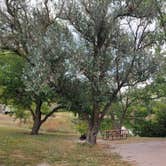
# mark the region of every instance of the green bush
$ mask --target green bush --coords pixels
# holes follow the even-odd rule
[[[152,109],[152,113],[149,120],[143,120],[137,121],[136,125],[134,125],[134,134],[141,136],[152,137],[166,137],[166,106],[165,101],[156,101],[158,102],[153,102]]]
[[[86,134],[88,130],[88,126],[86,122],[82,120],[78,119],[75,119],[73,122],[75,125],[76,132],[77,130],[80,134],[81,135]]]
[[[142,122],[142,124],[140,125],[136,125],[134,128],[134,134],[137,135],[145,137],[166,137],[166,123],[163,124],[163,119],[158,121],[153,121],[151,120]],[[165,117],[165,121],[166,122],[166,116]]]
[[[30,115],[28,111],[23,110],[23,108],[16,107],[12,107],[11,110],[13,114],[12,114],[14,117],[16,121],[17,119],[21,122],[25,123],[30,119]]]

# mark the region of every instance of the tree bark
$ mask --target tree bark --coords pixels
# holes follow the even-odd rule
[[[33,124],[33,126],[31,132],[32,135],[38,135],[39,131],[40,128],[42,123],[41,122],[40,120],[35,120]]]
[[[31,132],[32,135],[38,135],[40,128],[45,121],[54,113],[58,111],[58,110],[66,107],[62,106],[58,106],[54,108],[54,109],[44,116],[44,118],[42,118],[41,105],[42,107],[42,100],[41,102],[40,100],[36,102],[36,108],[34,112],[33,111],[32,109],[31,112],[31,113],[33,117],[33,126]]]
[[[42,101],[40,100],[39,99],[36,103],[36,107],[35,111],[33,115],[33,126],[31,132],[32,135],[38,135],[39,131],[40,128],[42,123],[41,116],[41,111]]]
[[[91,145],[95,145],[97,143],[96,139],[97,141],[97,136],[99,129],[99,123],[98,122],[93,124],[91,123],[89,123],[87,135],[86,142]]]

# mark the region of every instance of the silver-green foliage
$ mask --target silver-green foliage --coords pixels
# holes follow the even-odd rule
[[[136,85],[149,79],[157,70],[157,59],[155,54],[153,48],[158,41],[158,34],[159,30],[157,26],[158,20],[157,22],[158,11],[156,7],[156,1],[121,1],[117,0],[113,1],[109,0],[102,1],[102,0],[93,1],[85,0],[71,0],[66,1],[65,8],[60,17],[68,21],[78,35],[80,48],[74,58],[73,67],[77,72],[73,72],[71,75],[73,81],[70,86],[77,87],[78,92],[73,92],[71,87],[72,94],[69,98],[73,104],[77,106],[77,110],[81,112],[82,116],[89,122],[89,130],[88,139],[90,143],[95,143],[95,139],[100,123],[106,112],[110,109],[113,102],[116,98],[118,93],[122,88]],[[73,102],[73,93],[77,96]],[[83,98],[88,101],[88,104],[82,100]]]

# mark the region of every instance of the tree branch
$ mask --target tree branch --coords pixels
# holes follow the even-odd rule
[[[41,123],[45,122],[52,114],[56,112],[60,109],[66,108],[63,106],[58,106],[56,107],[50,112],[46,115],[45,116],[41,121]]]

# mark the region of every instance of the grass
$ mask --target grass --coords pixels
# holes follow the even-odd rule
[[[115,155],[111,155],[108,153],[104,152],[102,146],[98,145],[94,147],[91,147],[85,144],[80,144],[75,141],[76,137],[72,135],[58,134],[60,133],[52,134],[44,134],[37,136],[32,136],[28,134],[26,130],[15,128],[0,127],[0,164],[7,166],[35,166],[41,163],[47,163],[53,166],[100,166],[104,165],[119,166],[128,166],[125,162],[121,161],[119,157]]]
[[[71,130],[72,124],[69,125],[69,121],[65,121],[66,124],[62,124],[62,131],[60,131],[60,125],[62,120],[59,116],[59,123],[56,119],[55,127],[53,127],[53,122],[51,122],[51,129],[57,132],[45,132],[37,136],[33,136],[29,135],[29,130],[26,128],[21,128],[16,125],[17,127],[10,125],[4,125],[4,122],[1,124],[0,131],[0,166],[47,166],[47,164],[51,166],[129,166],[129,164],[121,160],[118,155],[112,154],[104,149],[103,145],[100,144],[93,147],[89,146],[86,144],[81,144],[77,142],[78,136],[73,130]],[[50,128],[49,123],[44,127],[45,130]],[[61,114],[61,116],[65,119],[66,114]]]
[[[55,114],[53,115],[55,116],[50,117],[42,126],[40,130],[40,131],[44,131],[55,132],[59,131],[67,133],[68,132],[76,132],[73,130],[74,126],[71,122],[74,117],[72,113],[64,112],[59,112]],[[13,117],[6,115],[0,114],[0,126],[14,126],[22,128],[28,128],[30,129],[32,125],[32,121],[28,120],[28,123],[24,124],[22,122],[21,124],[19,120],[15,120]]]

